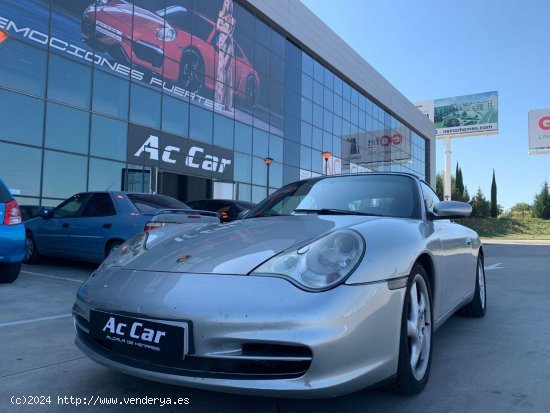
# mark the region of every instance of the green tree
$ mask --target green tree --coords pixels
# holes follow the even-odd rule
[[[497,199],[497,187],[494,168],[493,170],[493,174],[491,188],[490,212],[490,216],[495,219],[499,214]]]
[[[511,209],[512,214],[515,215],[516,214],[521,215],[522,219],[523,217],[524,219],[526,214],[530,214],[531,210],[531,205],[528,205],[530,204],[524,202],[520,202],[520,203],[515,204]]]
[[[440,200],[444,200],[444,176],[443,172],[439,172],[436,176],[436,193],[438,197]]]
[[[455,199],[459,201],[463,201],[464,199],[464,191],[465,189],[463,181],[463,177],[461,169],[457,161],[455,177],[456,175],[456,195],[457,195]]]
[[[545,180],[540,193],[536,194],[532,210],[533,217],[545,219],[550,219],[550,195],[548,183]]]
[[[490,216],[490,202],[486,200],[486,199],[480,187],[476,194],[472,199],[470,203],[472,207],[472,212],[471,216],[474,217],[486,218]]]

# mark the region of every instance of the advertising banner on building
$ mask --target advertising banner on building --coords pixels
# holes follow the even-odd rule
[[[550,153],[550,108],[546,109],[531,110],[528,115],[529,131],[529,154],[546,153]]]
[[[486,135],[498,133],[498,93],[497,91],[475,94],[424,101],[416,103],[417,108],[423,112],[435,125],[437,138],[470,136],[479,135]]]
[[[129,128],[127,151],[127,160],[128,164],[157,167],[163,170],[183,174],[187,174],[225,181],[233,181],[233,152],[226,149],[163,132],[152,129],[131,124]]]
[[[394,162],[411,161],[411,142],[410,131],[404,127],[388,130],[382,130],[371,133],[363,133],[344,136],[342,140],[342,157],[346,164],[367,165],[382,164]]]
[[[2,0],[0,11],[0,29],[10,37],[56,53],[66,58],[153,89],[203,108],[271,132],[283,131],[283,106],[272,102],[284,102],[284,93],[271,85],[270,80],[284,75],[284,41],[277,51],[283,70],[276,66],[277,72],[268,77],[275,60],[270,49],[270,29],[266,27],[267,45],[262,47],[249,36],[258,25],[254,16],[231,0],[194,1],[190,0],[101,0],[28,0],[25,7],[20,0]],[[55,24],[47,27],[48,15]]]

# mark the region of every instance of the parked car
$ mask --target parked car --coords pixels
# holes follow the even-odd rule
[[[221,391],[288,397],[325,397],[349,393],[390,379],[395,390],[408,394],[420,392],[428,381],[432,356],[432,333],[458,309],[463,308],[465,313],[479,317],[485,315],[486,297],[483,248],[477,233],[450,220],[471,214],[471,205],[454,201],[439,202],[434,191],[416,176],[399,173],[373,173],[367,174],[317,177],[284,186],[256,206],[241,221],[195,228],[166,227],[153,235],[139,234],[110,256],[78,292],[73,308],[77,346],[95,362],[131,375],[167,383]]]
[[[43,207],[36,205],[20,205],[21,214],[23,221],[27,221],[28,220],[39,216],[42,208],[49,210],[54,209],[51,207]]]
[[[218,59],[217,42],[219,33],[216,29],[216,23],[206,16],[197,11],[192,11],[181,5],[173,5],[154,11],[147,10],[124,0],[101,0],[93,2],[84,12],[82,19],[82,36],[91,46],[107,51],[115,58],[145,69],[183,88],[191,94],[200,94],[203,88],[214,91]],[[238,43],[234,41],[234,63],[232,73],[235,98],[244,100],[251,109],[257,101],[260,82],[258,74]]]
[[[219,223],[218,214],[208,211],[196,211],[176,199],[162,195],[138,193],[112,192],[89,192],[74,195],[49,212],[43,209],[39,217],[25,222],[26,232],[26,240],[25,263],[36,263],[41,255],[62,257],[95,262],[100,262],[114,250],[132,236],[145,230],[150,230],[170,224],[190,224]]]
[[[207,200],[198,200],[187,202],[187,203],[191,208],[216,212],[220,217],[222,223],[230,222],[236,220],[241,212],[252,209],[256,204],[245,201],[221,199],[209,199]]]
[[[5,183],[0,179],[0,283],[10,283],[16,280],[19,276],[25,248],[25,231],[22,223],[21,212],[17,202],[12,195]]]

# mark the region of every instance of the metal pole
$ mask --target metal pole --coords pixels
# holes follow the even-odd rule
[[[451,200],[451,153],[452,155],[451,146],[451,137],[445,137],[445,152],[444,150],[445,157],[445,167],[444,188],[444,192],[445,200]]]
[[[269,189],[270,173],[270,164],[267,164],[267,192],[266,196],[269,196]]]

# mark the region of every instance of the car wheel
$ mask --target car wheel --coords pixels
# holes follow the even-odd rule
[[[179,85],[191,93],[198,93],[202,88],[204,84],[204,64],[200,53],[193,49],[188,49],[183,52],[180,64]]]
[[[473,300],[468,304],[461,309],[461,313],[468,316],[477,317],[484,317],[486,310],[486,283],[483,257],[480,255],[477,262],[476,279],[476,284],[474,296]]]
[[[15,281],[18,277],[20,273],[21,267],[21,262],[17,263],[9,263],[0,264],[0,283],[11,283]]]
[[[394,390],[404,394],[416,394],[423,390],[428,380],[431,366],[433,316],[432,311],[432,299],[430,287],[426,271],[420,264],[416,264],[413,268],[408,284],[404,301],[401,326],[399,355],[397,375],[393,384]]]
[[[253,110],[256,105],[257,99],[257,84],[256,79],[253,75],[249,75],[247,79],[246,88],[246,101],[249,108]]]
[[[119,240],[115,240],[108,243],[106,250],[106,254],[105,257],[107,257],[114,251],[120,247],[123,243],[123,242]]]
[[[25,253],[23,261],[26,264],[32,264],[30,265],[37,264],[40,260],[40,254],[39,256],[37,245],[33,235],[27,231],[25,241]]]

